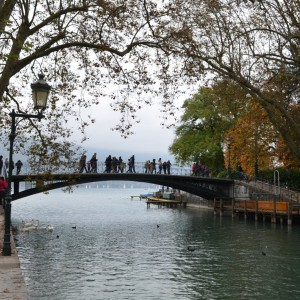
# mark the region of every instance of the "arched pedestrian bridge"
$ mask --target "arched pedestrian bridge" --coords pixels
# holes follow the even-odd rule
[[[153,174],[135,173],[96,173],[80,174],[63,174],[41,175],[16,175],[12,176],[13,190],[12,197],[12,201],[35,194],[69,186],[102,181],[127,181],[151,183],[187,192],[204,198],[210,200],[217,198],[230,198],[235,180],[205,177],[174,175]],[[19,185],[24,181],[26,189],[21,191]]]

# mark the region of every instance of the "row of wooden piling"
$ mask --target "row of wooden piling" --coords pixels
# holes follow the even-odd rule
[[[300,218],[300,204],[287,201],[274,201],[252,200],[218,199],[215,198],[213,207],[215,213],[220,213],[220,215],[227,211],[231,211],[233,216],[237,214],[244,215],[244,219],[250,218],[254,218],[257,222],[260,218],[264,223],[267,219],[271,221],[271,223],[276,223],[278,219],[282,223],[286,222],[288,225],[292,225],[293,218]]]

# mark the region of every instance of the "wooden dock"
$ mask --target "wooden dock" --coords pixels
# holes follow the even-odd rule
[[[245,219],[249,218],[253,218],[257,221],[258,220],[264,221],[269,220],[273,223],[276,223],[278,219],[281,223],[285,222],[290,225],[292,224],[292,218],[300,218],[300,203],[295,203],[287,201],[279,201],[249,200],[234,200],[214,199],[214,209],[215,213],[220,212],[220,216],[224,211],[231,211],[233,216],[235,214],[243,215]]]
[[[152,192],[151,194],[141,194],[137,196],[131,196],[131,200],[134,200],[134,198],[139,198],[139,200],[146,199],[151,196],[153,196]]]
[[[172,200],[160,198],[154,197],[148,197],[146,198],[147,208],[150,208],[150,205],[153,204],[158,206],[159,207],[166,206],[164,207],[173,208],[177,208],[177,206],[179,206],[186,207],[187,203],[186,201],[182,201],[174,199]]]

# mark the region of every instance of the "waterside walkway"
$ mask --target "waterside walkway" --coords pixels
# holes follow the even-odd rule
[[[28,291],[20,267],[20,262],[17,253],[14,241],[13,240],[13,234],[12,237],[12,256],[2,256],[2,245],[4,237],[4,211],[1,205],[0,207],[0,268],[0,300],[28,300]]]

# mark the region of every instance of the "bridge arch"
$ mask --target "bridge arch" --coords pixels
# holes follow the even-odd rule
[[[229,198],[234,181],[229,179],[221,179],[205,177],[174,175],[153,174],[135,173],[89,173],[87,174],[55,174],[47,178],[40,175],[20,175],[12,176],[12,181],[14,185],[14,192],[12,195],[12,201],[14,201],[28,196],[47,191],[66,187],[72,185],[104,181],[125,181],[142,182],[160,185],[187,192],[204,198],[208,200],[212,200],[215,198]],[[23,191],[19,191],[19,186],[20,182],[34,182],[37,187],[27,189]]]

